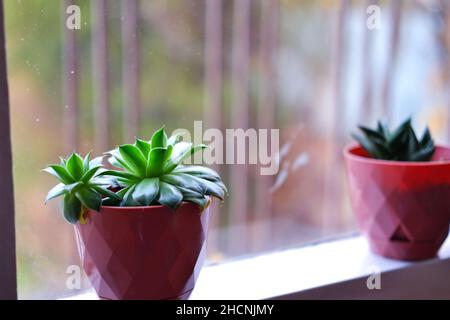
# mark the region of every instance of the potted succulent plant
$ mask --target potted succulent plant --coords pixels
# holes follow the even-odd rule
[[[374,252],[387,257],[405,260],[417,260],[430,258],[435,256],[449,232],[450,214],[450,148],[442,146],[435,146],[428,127],[422,138],[418,139],[411,125],[411,119],[408,119],[392,132],[380,121],[376,129],[359,126],[363,135],[352,135],[360,144],[347,147],[344,152],[345,156],[352,204],[360,228],[367,237],[371,248]]]
[[[57,165],[50,165],[45,171],[55,176],[61,182],[48,193],[46,201],[63,196],[63,214],[67,222],[74,223],[83,267],[99,297],[103,299],[180,299],[188,297],[193,289],[204,259],[209,206],[214,196],[222,201],[227,190],[217,172],[202,166],[186,166],[181,163],[194,153],[207,147],[203,145],[194,146],[189,142],[180,141],[180,134],[168,138],[163,128],[154,133],[150,141],[138,140],[133,144],[125,144],[107,153],[110,163],[119,170],[108,170],[102,166],[102,157],[91,160],[89,153],[84,159],[75,153]]]

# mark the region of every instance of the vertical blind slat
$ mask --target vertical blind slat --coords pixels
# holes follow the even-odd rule
[[[400,37],[400,31],[402,15],[402,0],[393,0],[390,2],[391,8],[391,22],[390,47],[387,59],[385,70],[385,75],[383,83],[382,102],[382,116],[387,118],[390,121],[393,115],[391,99],[393,83],[393,79],[397,63],[397,59],[399,47]]]
[[[325,203],[324,210],[322,214],[322,225],[324,232],[328,232],[330,228],[338,227],[342,219],[342,196],[341,185],[343,176],[339,174],[342,169],[341,153],[345,138],[343,131],[345,129],[346,113],[346,105],[344,101],[344,87],[343,83],[345,66],[345,34],[346,22],[348,18],[349,0],[340,0],[337,9],[336,24],[334,37],[332,65],[333,99],[332,103],[333,109],[333,117],[330,141],[331,141],[329,158],[327,164],[325,179],[325,196],[324,194]]]
[[[361,71],[362,69],[362,101],[361,105],[362,111],[362,115],[361,120],[365,123],[370,123],[372,119],[373,113],[373,71],[373,33],[376,31],[369,29],[366,25],[366,21],[367,17],[366,10],[369,6],[378,5],[378,0],[366,0],[366,6],[363,7],[363,20],[364,32],[363,37],[362,60]]]
[[[139,4],[138,0],[122,1],[122,30],[123,72],[124,104],[123,108],[124,130],[124,137],[125,141],[129,141],[138,135],[139,128],[140,106],[140,90],[139,67],[139,15],[138,11]]]
[[[235,0],[233,3],[233,23],[232,58],[231,83],[232,89],[232,99],[231,114],[232,128],[241,128],[245,130],[249,127],[249,65],[250,43],[250,0]],[[246,227],[248,208],[248,169],[246,165],[241,165],[237,164],[232,167],[230,173],[230,186],[231,190],[240,190],[233,193],[233,198],[230,198],[230,223],[235,229],[234,234],[230,239],[230,248],[231,252],[238,250],[246,250],[243,245],[247,242],[242,240],[241,236],[236,236],[237,232],[243,236],[247,234],[242,228]]]
[[[222,71],[222,0],[205,0],[205,49],[204,66],[205,70],[204,79],[204,120],[206,123],[205,127],[218,129],[222,129]],[[218,229],[220,221],[219,218],[218,206],[216,203],[210,209],[211,213],[210,232],[208,243],[208,251],[214,253],[218,251],[219,247]],[[216,165],[212,167],[221,174],[220,167]]]
[[[66,8],[75,2],[72,0],[65,0],[61,2],[62,6],[63,50],[63,58],[62,75],[63,85],[64,107],[63,121],[64,143],[65,152],[69,153],[79,148],[79,130],[78,126],[79,122],[78,80],[78,75],[79,71],[77,57],[77,51],[76,34],[77,30],[71,30],[66,27]]]
[[[270,130],[276,128],[275,119],[276,112],[277,84],[276,62],[278,45],[278,41],[280,5],[278,0],[261,2],[261,14],[259,23],[260,41],[260,58],[261,84],[259,92],[259,96],[257,118],[257,128]],[[273,180],[273,176],[264,176],[260,175],[260,166],[256,166],[255,181],[255,214],[257,219],[263,222],[257,225],[264,226],[264,230],[256,229],[254,232],[254,245],[256,250],[260,247],[267,246],[270,240],[271,230],[268,228],[271,224],[272,204],[270,190]],[[270,142],[265,147],[269,149]]]
[[[93,59],[92,61],[94,101],[93,110],[94,108],[95,138],[95,147],[98,153],[109,149],[109,103],[108,50],[107,33],[108,28],[107,21],[107,0],[96,0],[91,2],[92,18],[92,47]]]

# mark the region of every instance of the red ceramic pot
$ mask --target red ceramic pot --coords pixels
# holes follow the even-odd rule
[[[76,224],[77,241],[80,255],[84,269],[98,295],[102,299],[187,299],[193,289],[203,263],[206,249],[206,236],[209,213],[207,208],[203,213],[198,206],[191,203],[185,202],[174,212],[164,206],[138,207],[112,207],[102,206],[100,212],[88,211],[86,224]]]
[[[371,249],[376,253],[390,258],[406,260],[420,260],[434,257],[447,236],[449,231],[450,215],[450,148],[444,147],[437,147],[431,162],[404,162],[377,160],[369,157],[363,148],[359,146],[350,146],[344,150],[345,156],[352,204],[359,227],[368,239]]]

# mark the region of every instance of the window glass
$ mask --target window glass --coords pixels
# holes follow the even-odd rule
[[[345,174],[341,152],[357,123],[373,124],[376,119],[386,116],[383,106],[388,106],[391,122],[396,123],[414,113],[416,126],[421,129],[428,122],[438,142],[445,142],[448,107],[446,92],[448,46],[439,34],[438,14],[431,7],[408,4],[403,7],[399,40],[392,39],[393,16],[388,5],[383,2],[381,27],[368,30],[365,0],[342,8],[339,1],[250,1],[250,8],[245,8],[245,1],[221,1],[221,7],[207,7],[207,0],[169,1],[158,0],[139,2],[139,25],[136,34],[131,34],[139,48],[139,76],[140,106],[138,136],[145,138],[164,124],[169,131],[185,127],[194,137],[200,120],[203,129],[216,128],[225,135],[225,129],[249,128],[260,134],[262,129],[275,129],[279,134],[279,148],[273,145],[267,153],[269,165],[245,163],[216,165],[231,192],[223,205],[214,207],[208,243],[208,261],[212,262],[330,239],[357,231],[347,199]],[[64,87],[67,64],[66,25],[68,1],[26,1],[6,0],[5,5],[14,166],[19,297],[33,299],[58,297],[75,293],[67,284],[68,277],[79,262],[72,226],[62,219],[59,200],[44,205],[45,194],[56,181],[41,170],[73,148],[83,154],[91,150],[98,156],[104,151],[95,146],[97,123],[94,114],[98,61],[92,53],[102,45],[93,40],[93,27],[98,18],[92,11],[92,2],[85,0],[75,2],[80,9],[80,29],[75,30],[77,67],[68,73],[78,80],[78,112],[70,112]],[[125,94],[129,78],[123,76],[125,54],[122,35],[126,16],[122,1],[107,0],[107,67],[109,83],[107,116],[110,129],[107,142],[109,148],[126,142],[125,116],[131,112]],[[70,123],[76,124],[77,146],[68,145],[70,130]],[[276,167],[271,175],[261,176],[261,167]],[[254,157],[265,144],[259,140],[258,149],[247,148]],[[392,44],[397,44],[396,59],[392,54]],[[90,287],[85,278],[80,290]],[[371,45],[365,49],[367,36]],[[364,99],[368,91],[371,99]]]

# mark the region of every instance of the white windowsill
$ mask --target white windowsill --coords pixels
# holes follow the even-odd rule
[[[370,253],[365,239],[361,236],[349,238],[281,251],[204,267],[201,272],[195,288],[191,296],[192,300],[203,299],[207,300],[224,299],[248,299],[252,300],[265,299],[335,283],[370,275],[374,272],[374,267],[383,272],[406,267],[415,264],[411,262],[398,261],[384,258]],[[450,258],[450,236],[441,248],[438,259]],[[90,291],[86,293],[71,297],[69,299],[97,299],[95,292]]]

